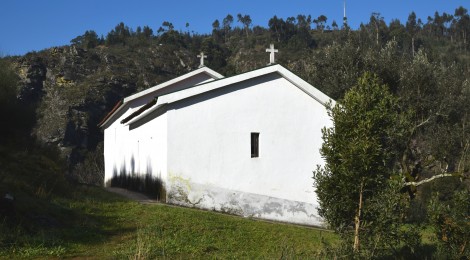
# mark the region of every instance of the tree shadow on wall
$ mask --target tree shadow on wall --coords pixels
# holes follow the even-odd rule
[[[153,176],[152,172],[152,168],[150,164],[147,164],[147,168],[145,173],[138,173],[134,172],[135,167],[131,165],[132,171],[130,172],[127,171],[125,164],[121,164],[123,165],[119,171],[114,167],[113,173],[113,177],[106,184],[106,186],[125,188],[126,189],[139,192],[144,194],[159,201],[164,202],[166,201],[166,191],[160,176]],[[134,160],[132,157],[131,164],[133,164]]]

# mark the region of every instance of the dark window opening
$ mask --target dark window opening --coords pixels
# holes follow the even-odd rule
[[[251,133],[251,156],[252,158],[259,157],[259,133]]]

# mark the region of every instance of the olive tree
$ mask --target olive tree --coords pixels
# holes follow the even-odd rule
[[[383,191],[389,190],[391,176],[397,175],[395,164],[403,149],[402,145],[407,137],[409,127],[406,113],[402,113],[397,98],[390,93],[387,86],[380,83],[377,77],[369,73],[365,73],[354,87],[347,92],[344,98],[334,106],[327,109],[335,127],[323,129],[323,144],[320,151],[325,160],[325,165],[314,172],[315,187],[319,202],[319,213],[333,229],[346,236],[350,234],[349,230],[353,227],[354,241],[353,250],[359,252],[361,234],[369,223],[377,221],[378,214],[374,214],[377,210],[378,196],[383,197]],[[391,207],[405,208],[396,201],[390,204]],[[371,232],[378,229],[369,229]]]

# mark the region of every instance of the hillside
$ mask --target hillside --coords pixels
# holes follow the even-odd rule
[[[112,223],[102,221],[108,218],[135,218],[141,212],[150,215],[155,211],[132,205],[135,215],[114,215],[105,209],[124,202],[101,193],[99,189],[86,189],[76,184],[103,185],[103,135],[97,124],[118,101],[127,96],[195,69],[199,64],[197,56],[202,50],[207,56],[206,65],[224,75],[229,76],[265,66],[269,59],[265,50],[272,42],[278,50],[276,61],[331,97],[339,101],[366,71],[376,74],[398,100],[401,111],[410,117],[412,137],[401,145],[408,155],[395,163],[413,174],[413,181],[444,172],[458,172],[468,176],[470,169],[469,149],[470,145],[470,102],[470,62],[469,47],[470,16],[462,6],[451,17],[437,12],[424,23],[411,14],[407,22],[395,20],[387,25],[379,14],[372,14],[369,23],[354,31],[345,24],[340,26],[302,15],[284,20],[273,16],[268,27],[254,26],[247,21],[239,26],[227,17],[222,24],[214,21],[212,35],[175,31],[168,21],[155,33],[147,26],[132,29],[121,22],[103,38],[91,30],[71,40],[71,45],[55,47],[14,57],[0,58],[0,124],[0,196],[10,191],[16,198],[17,209],[0,213],[0,229],[4,235],[0,241],[0,248],[11,250],[1,256],[25,256],[45,244],[46,250],[31,254],[37,257],[49,254],[52,249],[52,256],[71,256],[83,249],[83,241],[89,239],[86,234],[79,234],[75,240],[56,230],[69,228],[76,225],[87,227],[97,243],[110,239],[116,243],[138,239],[136,232],[149,232],[124,221],[128,230],[119,229]],[[450,202],[454,191],[469,190],[470,184],[468,180],[454,178],[430,183],[408,192],[413,199],[406,217],[408,222],[422,225],[428,221],[428,205],[433,193],[438,192],[439,201]],[[175,257],[201,256],[201,250],[215,251],[219,246],[178,251],[178,246],[165,244],[162,249],[172,248]],[[93,195],[104,197],[97,208],[74,202],[84,195],[83,200],[94,202]],[[253,253],[255,257],[278,257],[281,249],[272,247],[267,255]],[[134,252],[120,252],[126,249],[110,246],[117,254],[107,257],[128,256]],[[115,241],[114,232],[125,234]],[[225,231],[235,228],[220,224]],[[81,249],[73,249],[75,243],[81,244]],[[107,234],[100,237],[101,227]],[[37,236],[39,240],[31,239],[30,235]],[[199,227],[201,232],[206,232],[205,227]],[[311,252],[301,247],[300,252]],[[242,251],[246,245],[239,245]],[[94,212],[100,212],[97,218]]]
[[[443,104],[448,95],[458,95],[468,75],[467,41],[458,33],[466,28],[461,17],[456,16],[451,24],[440,24],[441,18],[438,14],[426,24],[419,24],[411,14],[406,24],[395,21],[387,25],[380,16],[373,15],[369,24],[365,24],[357,31],[347,27],[329,26],[304,15],[290,18],[285,21],[274,16],[269,22],[269,27],[235,27],[233,22],[222,25],[214,22],[212,35],[202,35],[174,31],[170,23],[164,23],[156,36],[148,26],[134,30],[120,23],[104,38],[91,31],[72,39],[70,46],[55,47],[20,57],[8,57],[18,76],[19,101],[35,107],[35,120],[32,133],[41,143],[58,147],[67,162],[69,176],[82,183],[100,184],[102,176],[95,176],[96,172],[100,172],[103,136],[97,125],[100,120],[120,99],[197,68],[198,64],[197,56],[201,50],[208,56],[207,66],[227,76],[266,66],[268,59],[265,49],[273,42],[279,50],[276,61],[335,99],[341,98],[346,90],[356,83],[357,78],[367,71],[374,72],[398,94],[403,97],[403,101],[418,112],[429,110],[430,106],[443,107],[439,104],[428,103],[434,94],[440,93]],[[429,75],[422,79],[416,79],[412,73],[419,73],[416,62],[425,62]],[[415,96],[413,84],[420,84],[426,89]],[[451,84],[455,91],[445,92],[446,84]],[[456,74],[449,83],[445,78],[450,74]],[[424,112],[417,117],[426,118],[428,112]],[[422,99],[417,108],[414,99]],[[440,67],[440,71],[432,71],[435,66]],[[317,28],[310,27],[313,22]]]

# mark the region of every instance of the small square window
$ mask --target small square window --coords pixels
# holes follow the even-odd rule
[[[259,133],[253,133],[252,131],[251,136],[251,158],[254,158],[259,157]]]

